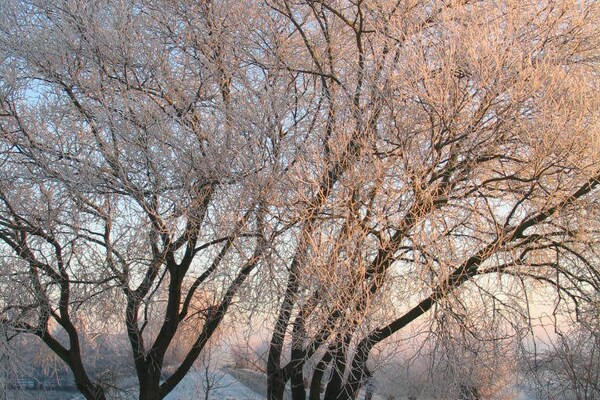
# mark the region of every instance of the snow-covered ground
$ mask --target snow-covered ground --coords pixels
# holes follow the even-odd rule
[[[265,400],[266,396],[260,394],[254,391],[224,370],[219,369],[214,371],[209,372],[208,377],[210,384],[208,391],[208,397],[206,397],[207,392],[206,388],[207,376],[205,373],[198,371],[191,371],[164,400],[203,400],[207,398],[210,400]],[[125,400],[133,400],[137,398],[137,389],[133,386],[125,385],[130,387],[119,394],[118,398]],[[84,400],[83,395],[76,395],[70,400]]]
[[[252,390],[224,370],[217,370],[209,374],[209,378],[213,383],[213,387],[208,390],[208,398],[212,400],[261,400],[266,399],[266,397]],[[166,398],[166,400],[192,400],[205,399],[206,389],[206,374],[197,371],[193,371],[186,376],[182,381]]]
[[[254,371],[219,369],[209,372],[208,376],[211,386],[208,391],[208,398],[206,389],[207,375],[202,370],[191,371],[173,391],[167,396],[166,400],[266,400],[266,379],[264,375]],[[137,391],[134,385],[130,385],[127,393],[122,392],[119,399],[128,400],[135,400],[137,396]],[[533,398],[526,394],[526,390],[515,390],[515,400],[529,400]],[[397,395],[394,400],[408,400],[407,395]],[[376,394],[372,400],[384,400],[385,398]],[[83,396],[77,395],[70,400],[84,400]],[[358,399],[364,398],[364,393],[360,393]],[[430,400],[424,397],[418,397],[419,400]]]

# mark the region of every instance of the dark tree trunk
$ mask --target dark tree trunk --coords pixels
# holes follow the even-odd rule
[[[103,388],[91,381],[85,369],[81,356],[79,340],[77,333],[70,321],[66,324],[66,329],[69,335],[70,349],[68,350],[64,347],[50,334],[48,329],[36,334],[40,337],[48,347],[52,350],[67,364],[71,371],[77,388],[87,400],[105,400],[105,394]]]
[[[268,373],[267,378],[267,396],[268,400],[283,400],[283,398],[285,391],[286,380],[281,370],[279,370],[273,373]]]
[[[315,367],[311,380],[310,389],[310,400],[320,400],[321,396],[322,384],[323,377],[328,364],[331,362],[332,358],[331,354],[328,350],[324,355]]]
[[[363,339],[358,345],[352,361],[350,372],[344,390],[348,399],[355,399],[366,378],[370,373],[366,365],[371,349],[373,344],[366,339]]]
[[[161,400],[160,386],[161,374],[160,372],[161,368],[151,364],[154,364],[150,361],[146,361],[146,370],[140,374],[138,374],[139,386],[139,400]]]
[[[325,396],[326,399],[345,400],[350,398],[345,384],[344,383],[344,377],[346,373],[346,369],[348,354],[348,350],[352,337],[352,333],[346,333],[343,338],[338,336],[334,345],[333,360],[334,362],[331,377],[327,385]]]
[[[306,390],[304,384],[303,367],[305,363],[305,351],[301,349],[292,349],[292,358],[290,366],[291,370],[290,376],[291,384],[292,400],[306,400]]]
[[[284,296],[270,342],[267,363],[267,392],[268,400],[282,400],[286,383],[289,378],[281,367],[281,359],[283,351],[284,340],[294,304],[299,285],[298,278],[298,272],[300,255],[302,251],[298,250],[290,270],[286,290]]]
[[[146,386],[142,386],[140,387],[139,396],[139,400],[161,400],[161,397],[159,387],[156,383],[151,385]]]
[[[344,353],[341,348],[342,344],[338,343],[333,363],[331,376],[326,388],[325,395],[325,399],[335,400],[339,399],[340,400],[345,398],[343,395],[343,377],[345,370],[345,364]]]

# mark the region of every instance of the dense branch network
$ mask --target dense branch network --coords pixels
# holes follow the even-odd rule
[[[598,3],[549,0],[534,4],[511,1],[304,1],[59,1],[37,0],[6,5],[0,24],[0,273],[11,280],[1,284],[1,324],[14,332],[35,334],[70,367],[79,390],[89,399],[106,399],[108,387],[90,373],[81,341],[87,330],[105,331],[112,323],[126,334],[139,385],[139,399],[163,399],[183,379],[238,302],[272,322],[267,362],[268,399],[282,399],[289,385],[293,399],[355,399],[372,378],[372,352],[426,319],[439,328],[443,316],[465,314],[462,331],[473,331],[469,306],[526,315],[527,301],[505,302],[505,298],[551,290],[575,308],[594,303],[600,284],[597,262],[599,161],[597,78],[600,16]],[[166,356],[187,331],[194,332],[179,363],[164,377]],[[270,300],[268,306],[259,303],[249,292]]]

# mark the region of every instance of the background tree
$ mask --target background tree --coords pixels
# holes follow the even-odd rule
[[[89,332],[99,333],[120,329],[127,334],[139,385],[139,399],[162,399],[181,381],[225,316],[240,289],[265,254],[269,237],[264,220],[278,162],[277,151],[269,138],[278,137],[254,110],[263,107],[264,92],[256,88],[268,78],[249,73],[235,49],[246,49],[244,4],[237,2],[191,2],[43,1],[1,2],[0,65],[0,248],[2,252],[2,315],[3,329],[36,335],[68,365],[82,394],[89,399],[105,399],[105,385],[89,372],[89,354],[83,339]],[[166,356],[176,341],[178,331],[191,321],[200,325],[174,372],[163,377]],[[198,298],[214,300],[198,309]]]
[[[576,320],[566,319],[566,323],[558,319],[563,316],[559,313],[554,313],[554,324],[547,327],[548,338],[538,346],[524,346],[524,359],[522,363],[525,375],[529,378],[531,394],[539,398],[560,398],[581,400],[586,399],[597,399],[600,395],[600,375],[599,371],[600,357],[600,321],[598,313],[598,301],[585,305],[580,309]]]

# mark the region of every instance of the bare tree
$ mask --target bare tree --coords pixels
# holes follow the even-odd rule
[[[372,374],[368,362],[373,348],[429,316],[439,307],[488,319],[488,311],[527,316],[527,295],[549,288],[576,307],[592,300],[600,285],[597,257],[599,163],[598,96],[599,5],[593,1],[544,0],[540,2],[443,0],[334,0],[202,1],[125,1],[37,0],[3,5],[0,34],[0,113],[1,117],[0,237],[4,251],[2,294],[3,319],[8,328],[35,333],[72,368],[78,387],[89,398],[105,398],[102,386],[86,373],[81,345],[81,326],[98,331],[124,321],[143,399],[163,398],[183,378],[236,299],[243,297],[262,312],[275,311],[267,364],[269,399],[281,399],[289,382],[294,399],[354,399]],[[161,384],[165,355],[184,322],[203,326],[179,368]],[[215,303],[195,309],[193,299],[199,292],[212,293]],[[242,286],[251,275],[270,279],[271,285]],[[66,342],[54,337],[56,328],[67,334]],[[149,331],[157,316],[157,334]]]
[[[464,292],[502,312],[527,316],[527,297],[544,286],[556,291],[559,297],[576,305],[590,301],[600,282],[596,261],[599,175],[597,110],[598,6],[595,2],[548,1],[526,4],[510,1],[369,1],[268,1],[271,16],[289,35],[278,43],[279,68],[297,73],[293,93],[307,94],[302,110],[314,109],[290,121],[288,132],[308,138],[310,155],[296,162],[290,204],[298,205],[282,223],[294,221],[292,250],[288,244],[278,267],[288,276],[274,325],[268,362],[269,399],[280,399],[289,381],[294,399],[317,398],[338,399],[354,398],[371,374],[367,364],[372,348],[426,316],[442,301],[462,298]],[[505,304],[507,296],[520,300]]]
[[[567,323],[556,322],[553,326],[548,327],[549,331],[543,347],[531,346],[525,348],[524,371],[528,379],[530,391],[539,398],[559,398],[583,400],[588,399],[596,399],[600,397],[600,319],[598,315],[598,301],[584,305],[577,316],[577,320],[572,321],[567,319]]]
[[[265,254],[268,237],[264,220],[278,158],[271,136],[278,138],[253,110],[263,106],[264,92],[250,87],[261,83],[259,75],[250,78],[233,46],[244,45],[243,4],[222,2],[194,4],[186,2],[58,1],[2,2],[0,44],[2,48],[0,91],[0,238],[2,255],[2,330],[35,334],[68,365],[82,394],[89,399],[105,399],[106,391],[99,377],[91,375],[83,336],[117,330],[126,331],[139,384],[139,399],[163,399],[184,377],[228,312],[237,294]],[[174,373],[163,377],[165,359],[181,328],[192,323],[200,325]],[[197,298],[210,298],[214,301],[199,308]]]

